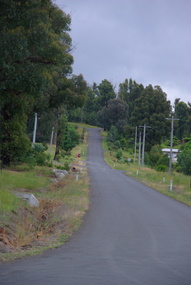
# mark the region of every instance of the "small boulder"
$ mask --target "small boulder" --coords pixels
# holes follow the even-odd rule
[[[60,180],[64,178],[68,173],[66,170],[54,169],[53,168],[53,172],[57,179],[61,179]]]
[[[21,198],[27,201],[28,204],[30,204],[30,206],[38,207],[39,206],[39,202],[37,198],[32,194],[28,193],[16,193],[16,196],[19,198]]]

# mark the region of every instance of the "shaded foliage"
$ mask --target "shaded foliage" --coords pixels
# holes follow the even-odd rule
[[[1,0],[0,31],[0,67],[1,73],[0,78],[1,84],[0,89],[1,99],[0,103],[2,124],[1,127],[1,139],[2,143],[1,150],[1,158],[4,164],[9,164],[17,156],[18,144],[22,148],[24,153],[26,139],[21,140],[20,138],[25,136],[25,127],[28,113],[33,109],[35,101],[39,101],[42,105],[46,105],[46,89],[50,86],[54,67],[59,67],[60,72],[66,74],[70,73],[73,60],[72,56],[69,54],[71,42],[68,32],[70,29],[70,17],[62,11],[49,0],[43,1],[39,0],[19,1],[10,0],[10,1]],[[19,128],[19,132],[15,132],[13,137],[13,132],[15,123]],[[15,143],[20,139],[19,144]]]
[[[112,127],[110,126],[114,126],[120,131],[118,132],[122,132],[125,125],[127,125],[128,121],[127,122],[128,112],[128,106],[125,102],[120,99],[111,99],[108,103],[108,105],[103,108],[99,113],[98,116],[98,120],[100,124],[104,129],[108,130]]]
[[[178,158],[178,162],[179,170],[185,174],[190,175],[191,175],[191,137],[189,141],[189,142],[186,143],[181,153],[179,153]]]

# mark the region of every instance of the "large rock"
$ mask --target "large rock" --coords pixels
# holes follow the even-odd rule
[[[53,168],[53,172],[57,179],[61,179],[60,180],[64,178],[68,173],[66,170],[54,169]]]
[[[31,205],[32,206],[37,207],[39,206],[39,202],[37,198],[32,194],[28,193],[16,193],[16,196],[19,198],[21,198],[27,201],[27,203]]]

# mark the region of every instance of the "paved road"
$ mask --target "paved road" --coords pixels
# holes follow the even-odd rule
[[[127,177],[123,173],[109,168],[104,162],[100,136],[98,130],[91,130],[89,137],[89,152],[88,156],[92,193],[90,210],[81,228],[73,237],[70,242],[58,248],[47,252],[40,256],[31,257],[11,263],[0,265],[0,284],[29,285],[126,285],[136,284],[147,285],[191,285],[191,208],[173,200]]]

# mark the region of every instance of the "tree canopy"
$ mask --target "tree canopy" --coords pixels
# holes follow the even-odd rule
[[[175,103],[175,115],[178,120],[176,123],[175,135],[176,135],[178,139],[182,140],[184,137],[188,137],[191,132],[191,110],[190,106],[185,103],[181,101],[177,100]]]
[[[144,125],[145,124],[151,127],[149,131],[148,138],[150,141],[151,146],[155,144],[161,143],[164,138],[169,134],[169,127],[167,123],[166,119],[170,114],[171,108],[170,101],[167,100],[167,95],[162,90],[159,86],[155,86],[149,85],[144,89],[134,103],[134,108],[131,115],[130,122],[131,125],[134,126]]]
[[[71,46],[71,39],[68,33],[70,29],[70,24],[71,20],[69,15],[67,15],[49,0],[43,1],[39,0],[31,1],[1,0],[0,29],[0,69],[1,73],[0,78],[1,83],[0,90],[1,101],[0,105],[1,111],[1,158],[4,164],[9,164],[15,157],[20,147],[24,151],[27,147],[27,139],[25,131],[27,116],[36,101],[40,99],[44,102],[47,94],[47,89],[51,87],[52,78],[56,68],[59,75],[66,76],[72,71],[71,65],[73,62],[73,58],[70,54]],[[22,145],[26,145],[25,149]]]
[[[110,101],[109,99],[107,106],[106,106],[100,111],[98,115],[98,119],[102,126],[107,130],[108,130],[112,127],[110,126],[115,126],[118,130],[122,132],[125,125],[127,125],[128,121],[127,119],[128,117],[128,104],[120,99],[111,99]]]

